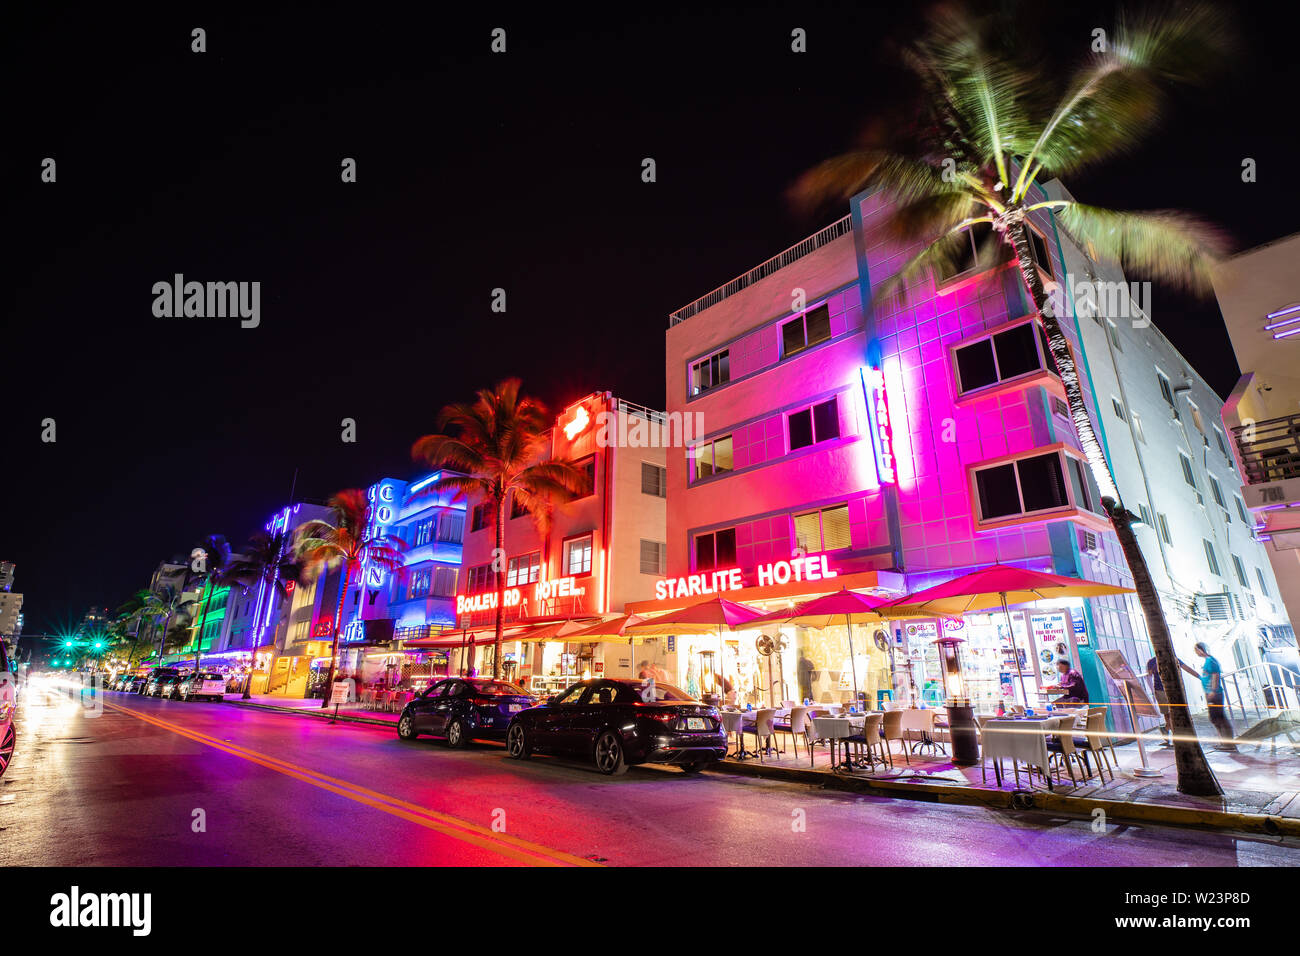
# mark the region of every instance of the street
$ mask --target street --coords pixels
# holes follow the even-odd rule
[[[186,703],[107,692],[101,714],[80,704],[66,687],[33,681],[22,697],[17,717],[18,752],[0,787],[0,865],[90,866],[221,865],[714,865],[1284,866],[1300,864],[1300,848],[1290,843],[1176,829],[1107,826],[1097,834],[1088,822],[1001,813],[970,807],[890,800],[714,774],[690,778],[674,770],[634,768],[623,777],[605,778],[585,766],[542,757],[515,762],[492,743],[454,752],[436,739],[403,743],[388,729],[243,708],[229,703]]]

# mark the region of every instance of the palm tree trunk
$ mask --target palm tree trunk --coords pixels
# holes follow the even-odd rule
[[[350,559],[345,562],[343,573],[343,579],[340,584],[340,591],[333,623],[333,630],[330,663],[325,684],[325,692],[322,703],[322,709],[328,708],[331,692],[336,670],[336,662],[338,654],[341,620],[346,595],[350,582],[354,563]]]
[[[195,663],[194,672],[198,673],[201,654],[201,642],[212,595],[214,589],[210,580],[206,585],[207,594],[203,604],[203,610],[199,627],[195,637]]]
[[[1119,502],[1119,492],[1086,408],[1078,368],[1069,343],[1055,315],[1030,250],[1029,238],[1022,218],[1008,223],[1007,235],[1016,252],[1019,269],[1031,297],[1043,321],[1044,331],[1066,394],[1067,403],[1082,448],[1102,494],[1102,499],[1133,578],[1160,674],[1169,699],[1179,792],[1198,796],[1219,796],[1223,792],[1209,765],[1191,722],[1181,679],[1165,617],[1144,556],[1131,529],[1132,516]]]
[[[495,577],[496,603],[494,629],[494,649],[493,676],[494,680],[500,680],[502,671],[501,665],[504,615],[504,595],[506,576],[506,561],[504,549],[504,530],[506,495],[502,494],[497,504],[495,536],[496,540],[496,548],[494,553]]]

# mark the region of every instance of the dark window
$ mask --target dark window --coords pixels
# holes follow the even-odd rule
[[[837,399],[833,398],[827,401],[789,415],[790,449],[794,450],[824,441],[839,437],[840,433]]]
[[[1001,262],[1007,261],[1009,253],[1006,245],[1000,241],[994,241],[992,225],[988,223],[979,223],[964,231],[960,243],[960,247],[951,266],[938,270],[936,277],[940,284],[976,269],[987,269]]]
[[[713,355],[692,364],[691,369],[691,394],[696,395],[725,383],[729,382],[729,350],[724,349]]]
[[[813,444],[813,435],[812,416],[810,408],[789,414],[790,450],[802,448]]]
[[[1053,275],[1050,257],[1044,239],[1033,229],[1029,227],[1028,232],[1032,254],[1035,261],[1049,277]]]
[[[1015,468],[1013,464],[1007,464],[977,471],[976,480],[980,503],[981,518],[992,519],[1018,514],[1021,510],[1019,497],[1016,486]]]
[[[1052,454],[1023,459],[1015,462],[1019,472],[1025,513],[1056,508],[1068,505],[1069,501],[1062,474],[1060,455]]]
[[[734,528],[730,528],[696,536],[696,570],[701,571],[734,566],[736,559],[736,532]]]
[[[784,357],[800,350],[805,346],[803,325],[801,318],[788,322],[782,326],[782,353]]]
[[[587,492],[577,497],[585,497],[595,493],[595,475],[596,465],[595,456],[591,455],[575,463],[577,468],[585,474],[587,479]]]
[[[1037,349],[1034,339],[1034,325],[1030,323],[1001,332],[993,337],[996,353],[999,377],[1005,379],[1039,370],[1041,366]]]
[[[666,468],[647,462],[642,462],[642,493],[660,497],[666,497]]]
[[[640,570],[642,574],[664,575],[666,566],[666,543],[641,539],[640,544]]]
[[[510,513],[510,518],[515,519],[529,514],[528,508],[522,504],[517,495],[512,495]]]
[[[1197,488],[1197,484],[1194,475],[1190,458],[1181,452],[1179,454],[1185,482],[1193,488]]]
[[[1083,463],[1072,457],[1067,456],[1068,465],[1074,499],[1079,506],[1096,513],[1103,513],[1094,500],[1094,496]]]
[[[471,513],[471,533],[488,528],[489,520],[490,509],[488,503],[481,503],[474,506]]]
[[[1220,568],[1215,550],[1213,544],[1207,539],[1203,539],[1203,544],[1209,569],[1215,576],[1221,576]]]
[[[998,379],[997,369],[994,359],[994,352],[991,340],[986,339],[956,350],[960,391],[968,391],[996,383]]]
[[[1158,530],[1161,538],[1166,544],[1172,546],[1172,539],[1170,529],[1165,514],[1161,513],[1157,513],[1156,517]]]

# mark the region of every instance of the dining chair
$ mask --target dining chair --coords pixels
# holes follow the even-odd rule
[[[886,759],[883,753],[884,745],[881,735],[881,725],[884,715],[880,713],[872,713],[865,716],[863,730],[846,738],[846,743],[851,743],[858,749],[865,748],[867,764],[873,769],[876,763],[886,764]]]
[[[808,708],[800,706],[791,707],[788,724],[783,728],[791,737],[795,757],[798,758],[798,740],[800,735],[805,735],[810,722],[808,716]]]
[[[987,784],[987,766],[989,757],[988,750],[985,741],[984,729],[986,723],[994,718],[990,716],[977,716],[975,718],[978,730],[980,749],[980,758],[982,778],[983,783]]]
[[[889,765],[893,767],[891,741],[896,740],[900,741],[901,747],[906,762],[910,767],[910,758],[907,751],[907,743],[903,727],[904,710],[891,710],[883,713],[880,731],[886,753],[888,757]]]
[[[732,734],[736,736],[738,745],[735,751],[726,755],[738,759],[744,759],[743,722],[743,712],[737,711],[724,711],[720,715],[725,734],[729,745]]]
[[[1104,707],[1090,707],[1087,711],[1086,724],[1083,743],[1086,762],[1089,756],[1096,758],[1098,777],[1104,781],[1104,769],[1110,769],[1112,783],[1115,779],[1114,770],[1106,753],[1106,748],[1109,744],[1113,755],[1113,742],[1106,734],[1106,711]],[[1078,745],[1080,740],[1076,738],[1074,742]],[[1114,766],[1118,765],[1117,757]]]
[[[755,721],[752,729],[744,732],[753,734],[756,738],[756,750],[762,762],[764,756],[763,741],[768,740],[768,748],[772,750],[772,744],[776,741],[775,722],[775,708],[763,708],[755,712]]]
[[[1056,732],[1047,740],[1047,748],[1049,752],[1049,764],[1055,767],[1057,779],[1061,780],[1061,769],[1063,765],[1069,775],[1072,785],[1077,785],[1071,760],[1078,764],[1081,773],[1085,778],[1091,776],[1075,745],[1076,739],[1073,734],[1073,716],[1062,716],[1056,723]]]
[[[911,751],[923,750],[927,746],[933,750],[937,749],[933,736],[935,711],[931,710],[911,709],[901,712],[904,714],[903,723],[904,732],[910,734],[916,734],[915,740],[909,737],[911,741]]]

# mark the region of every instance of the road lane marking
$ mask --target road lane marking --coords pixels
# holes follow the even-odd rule
[[[304,767],[244,747],[151,715],[105,701],[104,706],[181,736],[260,765],[285,775],[487,850],[532,865],[600,866],[598,863],[507,834],[495,832],[485,827]]]

